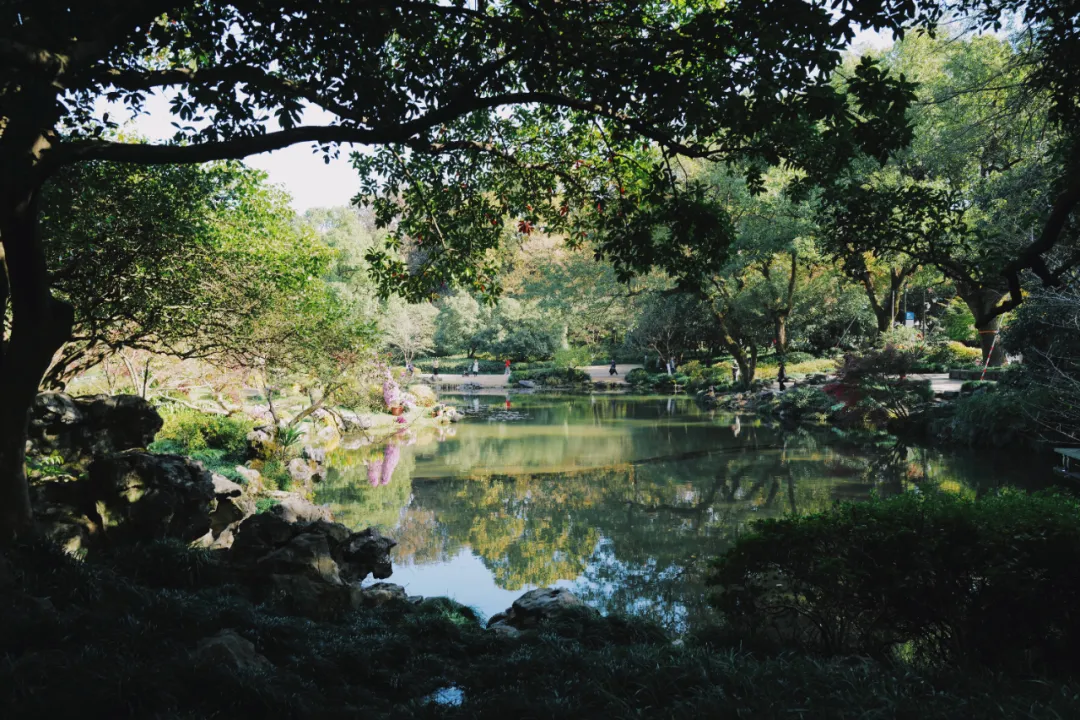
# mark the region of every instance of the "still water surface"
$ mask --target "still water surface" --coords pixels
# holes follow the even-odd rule
[[[448,398],[473,413],[468,421],[443,429],[404,433],[387,444],[335,450],[317,500],[331,505],[337,520],[356,527],[376,526],[397,540],[392,579],[414,595],[446,595],[490,615],[503,610],[524,591],[541,586],[565,586],[602,611],[643,614],[681,631],[709,617],[703,578],[709,562],[757,519],[821,510],[836,501],[899,493],[930,485],[973,496],[1003,485],[1040,486],[1050,482],[1050,471],[1032,458],[913,448],[854,449],[841,446],[831,432],[783,431],[761,425],[752,417],[709,413],[686,399],[600,395],[584,396],[510,395]]]

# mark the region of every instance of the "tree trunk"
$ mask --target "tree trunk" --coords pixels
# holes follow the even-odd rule
[[[958,293],[965,302],[975,319],[975,327],[978,332],[982,356],[982,364],[997,367],[1004,364],[1005,354],[998,337],[1001,324],[1001,314],[996,309],[1008,293],[997,289],[981,287],[977,288],[963,287],[958,284]]]
[[[1004,365],[1005,359],[1005,354],[1001,344],[999,334],[1001,323],[1001,315],[996,315],[991,318],[985,320],[980,324],[975,325],[979,334],[980,346],[982,353],[982,362],[992,367],[998,367]]]
[[[786,329],[787,317],[787,313],[781,313],[776,317],[774,342],[779,359],[778,378],[778,385],[780,390],[785,390],[787,378],[786,369],[787,335]]]
[[[18,177],[10,175],[0,187],[0,256],[7,281],[0,308],[6,306],[10,297],[11,319],[10,335],[0,343],[0,446],[0,540],[9,540],[26,534],[32,529],[32,518],[25,467],[25,448],[27,437],[29,412],[41,382],[55,354],[70,337],[73,323],[73,308],[51,297],[44,252],[38,230],[37,204],[38,189],[18,185]]]
[[[756,363],[757,357],[756,347],[752,346],[749,354],[744,351],[742,347],[736,344],[731,344],[727,349],[732,355],[739,369],[739,382],[744,388],[748,388],[753,380],[756,372]]]

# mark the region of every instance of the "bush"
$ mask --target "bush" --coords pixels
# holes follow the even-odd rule
[[[850,424],[869,428],[883,425],[893,418],[906,418],[915,410],[924,406],[933,399],[933,392],[927,380],[916,381],[905,378],[916,366],[920,356],[916,350],[902,350],[891,344],[881,349],[868,351],[862,354],[848,354],[836,370],[837,381],[824,387],[825,391],[846,406],[842,416]]]
[[[879,335],[877,344],[879,348],[894,347],[905,352],[912,352],[919,356],[925,356],[927,349],[927,343],[921,330],[903,325],[895,325]]]
[[[1016,389],[997,386],[989,387],[981,392],[963,395],[950,405],[950,416],[933,422],[931,429],[934,435],[953,442],[971,446],[1007,446],[1022,440],[1033,423],[1030,410],[1044,403],[1041,391],[1033,388]],[[964,382],[964,388],[974,385],[982,388],[993,383]]]
[[[821,388],[814,386],[801,386],[784,392],[779,397],[778,410],[782,411],[786,419],[797,421],[813,420],[820,422],[825,422],[832,413],[842,408],[843,404],[838,402]]]
[[[166,546],[145,555],[133,551],[127,559],[169,563],[160,568],[139,568],[105,558],[78,562],[49,547],[5,551],[15,582],[0,584],[0,603],[6,610],[0,633],[0,687],[4,687],[4,718],[60,718],[81,716],[123,718],[291,717],[464,718],[553,717],[678,719],[692,717],[806,718],[916,717],[921,719],[1075,717],[1076,682],[1047,682],[1039,678],[1014,679],[988,673],[929,673],[856,658],[823,659],[787,652],[772,656],[741,651],[721,632],[699,632],[677,644],[646,622],[575,612],[512,640],[481,628],[470,610],[446,599],[430,598],[418,604],[395,603],[323,619],[294,618],[272,604],[255,604],[197,555],[184,559],[184,548]],[[200,663],[191,656],[196,644],[226,628],[237,632],[271,663],[265,670],[254,672],[225,663]],[[433,704],[432,694],[448,688],[460,689],[464,704],[458,707]]]
[[[467,359],[462,361],[447,362],[440,367],[440,373],[445,374],[459,374],[464,375],[472,372],[473,359]],[[499,374],[504,372],[504,361],[500,360],[477,359],[478,368],[478,372],[482,374]],[[424,360],[424,366],[430,371],[430,360]]]
[[[247,447],[247,436],[254,427],[254,422],[248,418],[240,416],[229,416],[201,412],[196,410],[181,407],[165,409],[161,412],[164,423],[156,438],[157,441],[172,441],[184,454],[207,449],[221,450],[231,455],[243,456]]]
[[[512,384],[524,380],[532,381],[540,385],[552,387],[570,386],[591,384],[591,378],[587,372],[571,368],[549,368],[533,370],[516,370],[512,372],[509,379]]]
[[[926,357],[926,362],[951,368],[956,367],[965,367],[978,364],[982,358],[981,350],[969,347],[960,342],[950,341],[931,346]]]
[[[625,379],[627,383],[636,388],[643,389],[647,389],[652,387],[652,374],[643,368],[636,368],[631,370],[626,374]]]
[[[408,391],[413,397],[418,406],[424,408],[429,408],[434,406],[438,400],[437,394],[430,386],[421,384],[408,386]]]
[[[552,358],[552,362],[555,367],[577,368],[591,364],[591,350],[586,347],[580,347],[576,348],[566,348],[558,350]]]
[[[856,653],[884,659],[902,649],[909,656],[928,663],[1071,670],[1080,665],[1075,649],[1080,637],[1080,575],[1074,571],[1080,560],[1080,505],[1075,499],[1054,495],[1027,496],[1012,492],[975,501],[934,492],[838,506],[826,512],[806,517],[764,521],[716,562],[709,583],[720,588],[713,600],[736,632],[762,640],[829,654]]]

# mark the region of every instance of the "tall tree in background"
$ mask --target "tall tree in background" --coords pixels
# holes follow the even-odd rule
[[[392,242],[415,241],[426,253],[412,270],[387,251],[367,256],[384,290],[401,289],[415,299],[453,282],[490,293],[494,276],[484,254],[498,242],[498,217],[520,216],[523,224],[571,222],[569,208],[597,207],[627,191],[625,184],[599,181],[621,168],[606,160],[641,147],[641,139],[690,155],[747,153],[792,161],[817,172],[841,166],[861,146],[875,156],[907,138],[892,120],[903,114],[908,91],[867,63],[850,84],[863,112],[854,115],[827,80],[856,28],[897,29],[916,8],[906,0],[868,0],[831,12],[825,3],[777,0],[766,6],[715,2],[643,3],[633,0],[538,0],[534,3],[392,2],[383,3],[203,2],[196,0],[103,0],[93,3],[14,0],[0,8],[0,237],[5,272],[0,275],[0,317],[11,319],[0,349],[0,532],[13,537],[32,523],[24,467],[27,412],[55,352],[71,338],[73,309],[52,294],[40,223],[40,194],[46,180],[66,166],[96,160],[152,165],[234,159],[299,143],[311,143],[330,156],[342,142],[376,147],[375,155],[357,160],[380,225],[393,225]],[[178,129],[172,144],[140,144],[107,137],[119,104],[138,113],[150,93],[166,91]],[[305,106],[321,107],[335,118],[324,126],[303,123]],[[649,170],[641,178],[664,180]]]
[[[950,281],[973,315],[985,358],[997,365],[1004,359],[996,339],[1002,315],[1022,303],[1023,271],[1030,269],[1041,282],[1054,284],[1080,261],[1077,226],[1068,216],[1057,226],[1062,197],[1054,188],[1069,183],[1067,154],[1061,150],[1072,142],[1039,62],[1042,52],[1029,34],[1010,42],[991,36],[958,38],[911,35],[887,54],[885,63],[921,83],[912,111],[915,133],[911,148],[896,154],[884,168],[867,161],[854,164],[846,178],[825,192],[825,238],[847,269],[858,272],[871,256],[892,265],[892,287],[902,288],[904,274],[918,265],[933,265]],[[1052,243],[1036,239],[1053,234]]]

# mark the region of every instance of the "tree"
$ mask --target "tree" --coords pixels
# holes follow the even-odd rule
[[[188,358],[209,358],[243,350],[266,313],[327,269],[332,255],[323,244],[292,226],[287,196],[265,184],[265,175],[235,163],[218,163],[205,166],[138,166],[93,162],[67,167],[50,180],[43,194],[42,226],[54,295],[69,303],[75,312],[72,337],[55,357],[44,379],[46,387],[61,388],[75,375],[95,366],[107,355],[125,348]]]
[[[398,351],[406,364],[412,363],[417,356],[426,354],[435,348],[436,318],[439,312],[437,308],[430,304],[408,304],[399,300],[393,300],[388,306],[382,320],[382,331],[385,343]]]
[[[493,285],[485,255],[497,242],[498,217],[536,212],[555,222],[561,217],[554,179],[562,176],[575,207],[596,205],[591,186],[575,179],[572,163],[635,147],[641,138],[692,155],[752,153],[792,159],[802,165],[840,165],[859,147],[881,150],[898,140],[894,132],[875,133],[903,115],[907,89],[868,64],[852,87],[867,113],[854,115],[826,82],[855,26],[896,30],[916,8],[905,0],[882,0],[846,6],[836,15],[821,6],[781,0],[768,16],[750,5],[710,3],[644,4],[632,0],[508,2],[395,3],[199,2],[192,0],[104,0],[94,3],[16,0],[0,8],[0,169],[0,234],[5,272],[0,287],[0,318],[11,314],[0,360],[0,527],[4,536],[18,534],[32,523],[24,467],[27,412],[52,356],[70,338],[74,311],[51,291],[39,219],[41,188],[63,167],[95,160],[152,165],[234,159],[299,143],[312,143],[329,157],[342,142],[375,146],[374,156],[356,158],[366,196],[375,195],[375,216],[397,244],[410,237],[432,251],[410,273],[394,253],[374,252],[368,256],[384,290],[401,289],[416,299],[451,281],[488,293]],[[117,103],[136,113],[157,90],[166,91],[178,130],[172,144],[150,145],[106,137]],[[301,119],[308,104],[324,109],[335,117],[329,125],[305,125]],[[819,150],[816,162],[804,152],[810,142]]]
[[[480,327],[481,311],[479,304],[471,295],[465,292],[460,292],[440,300],[434,339],[437,352],[442,355],[450,355],[465,352],[469,358],[474,357],[478,344],[477,334]]]
[[[1020,271],[1031,267],[1045,281],[1053,281],[1080,261],[1076,248],[1076,229],[1066,223],[1052,242],[1032,257],[1031,238],[1055,216],[1054,200],[1045,193],[1061,170],[1050,95],[1032,79],[1039,74],[1024,58],[1024,50],[992,37],[933,39],[913,34],[888,55],[887,62],[921,82],[914,110],[915,137],[910,149],[899,153],[883,168],[869,162],[856,164],[848,178],[825,191],[826,238],[850,271],[861,272],[869,255],[884,261],[891,271],[890,298],[894,301],[906,277],[919,265],[933,265],[952,283],[973,314],[985,358],[998,365],[1004,359],[996,340],[1002,315],[1022,302]],[[884,316],[895,315],[896,307],[882,307]]]
[[[659,290],[654,290],[645,295],[634,324],[627,337],[627,345],[645,353],[655,352],[662,363],[678,364],[687,352],[698,349],[705,337],[702,330],[707,321],[703,321],[707,314],[697,297],[688,294]]]

